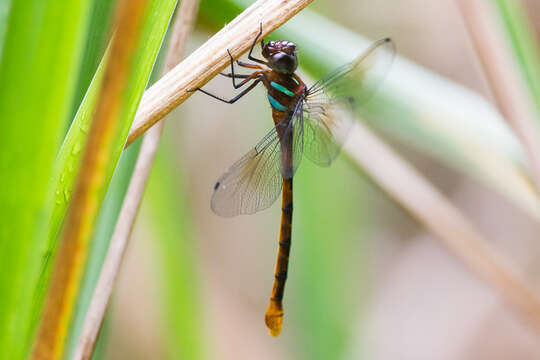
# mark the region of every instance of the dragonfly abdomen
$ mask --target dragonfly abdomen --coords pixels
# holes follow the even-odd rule
[[[292,192],[293,178],[283,180],[282,216],[278,252],[274,277],[275,277],[270,303],[265,314],[265,323],[273,336],[278,336],[281,331],[283,318],[283,307],[282,302],[287,275],[289,258],[291,243],[292,218],[293,208],[293,197]]]

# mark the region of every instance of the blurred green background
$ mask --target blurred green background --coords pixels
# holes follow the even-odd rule
[[[285,298],[284,330],[277,339],[269,336],[263,320],[272,284],[280,217],[279,204],[259,214],[228,219],[216,216],[209,207],[214,181],[273,126],[264,89],[260,87],[234,105],[223,104],[197,93],[167,117],[163,137],[96,354],[95,359],[536,359],[540,358],[540,343],[535,332],[523,324],[489,287],[472,274],[398,204],[384,194],[369,176],[355,169],[343,154],[326,170],[304,160],[295,178],[292,248]],[[533,286],[539,271],[540,210],[536,195],[530,195],[527,181],[520,182],[526,173],[523,149],[498,114],[457,6],[453,0],[343,1],[317,0],[269,39],[285,38],[298,44],[301,73],[312,79],[364,49],[351,46],[364,38],[375,40],[389,35],[396,43],[399,57],[380,93],[369,106],[365,121],[457,205],[494,245],[522,268]],[[60,97],[58,115],[42,125],[50,133],[44,145],[49,155],[29,151],[19,159],[35,168],[14,171],[23,179],[31,172],[46,179],[54,175],[51,164],[70,121],[74,117],[103,54],[108,37],[113,2],[95,0],[73,10],[87,27],[73,47],[49,52],[73,57],[72,70],[59,77],[71,94]],[[7,243],[16,226],[2,230],[3,272],[12,270],[17,276],[2,281],[3,319],[0,348],[22,359],[36,318],[47,277],[47,253],[55,237],[30,234],[19,244]],[[122,154],[103,204],[68,345],[69,358],[114,225],[140,144],[135,144]],[[19,12],[33,11],[19,22],[32,34],[32,16],[41,17],[38,2],[26,9],[15,1],[0,0],[0,79],[9,80],[9,74],[23,50],[10,37]],[[202,0],[195,30],[189,41],[187,56],[251,2],[246,0]],[[35,200],[24,211],[54,213],[44,179],[26,198]],[[540,2],[526,0],[522,9],[537,41],[540,36]],[[233,94],[229,79],[215,78],[206,87],[228,98]],[[2,123],[11,112],[5,90],[0,98]],[[17,288],[24,288],[32,304],[17,304]],[[23,137],[27,130],[4,131],[7,140]],[[26,145],[6,143],[21,152],[31,146],[31,136]],[[46,75],[35,74],[43,89],[47,89]],[[39,121],[38,112],[26,114],[27,121]],[[159,59],[149,84],[158,79]],[[20,202],[13,200],[6,209],[19,208]],[[81,25],[73,15],[71,31]],[[41,169],[33,163],[46,156]],[[5,161],[3,172],[16,165]],[[167,13],[157,20],[166,25]],[[144,63],[149,74],[153,61]],[[50,234],[37,225],[35,232]],[[142,91],[145,74],[138,80]],[[32,88],[32,78],[23,83]],[[29,265],[33,272],[19,270]],[[154,5],[170,8],[156,0]],[[35,98],[43,92],[33,89]],[[28,50],[36,56],[35,45]]]

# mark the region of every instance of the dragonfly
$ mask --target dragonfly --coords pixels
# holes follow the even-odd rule
[[[269,208],[282,193],[282,208],[277,257],[270,301],[265,316],[266,325],[273,336],[278,336],[282,328],[284,311],[282,303],[287,276],[291,241],[293,202],[293,178],[304,156],[316,164],[325,167],[329,166],[338,155],[353,122],[350,114],[372,96],[390,67],[395,53],[395,46],[390,38],[384,38],[374,42],[356,58],[330,72],[312,85],[308,87],[296,73],[298,62],[296,44],[286,40],[264,42],[261,23],[259,31],[253,42],[247,57],[252,63],[236,60],[238,66],[255,70],[250,74],[239,74],[235,72],[235,61],[228,49],[231,72],[219,74],[232,79],[234,89],[245,88],[231,99],[226,99],[201,88],[187,90],[191,92],[198,91],[222,102],[233,104],[261,83],[265,86],[272,113],[274,126],[251,150],[232,165],[215,183],[211,200],[211,208],[218,216],[231,217],[243,214],[251,214]],[[259,39],[264,60],[253,56],[253,51]]]

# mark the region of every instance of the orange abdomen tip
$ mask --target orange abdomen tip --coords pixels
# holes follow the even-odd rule
[[[265,322],[267,327],[269,331],[272,336],[276,337],[280,334],[282,327],[283,313],[283,309],[281,305],[271,300],[266,312],[265,317]]]

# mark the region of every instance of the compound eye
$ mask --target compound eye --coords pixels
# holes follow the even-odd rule
[[[297,61],[295,56],[287,54],[283,52],[278,52],[272,56],[269,62],[270,67],[275,70],[282,73],[290,74],[294,72],[297,67]]]

